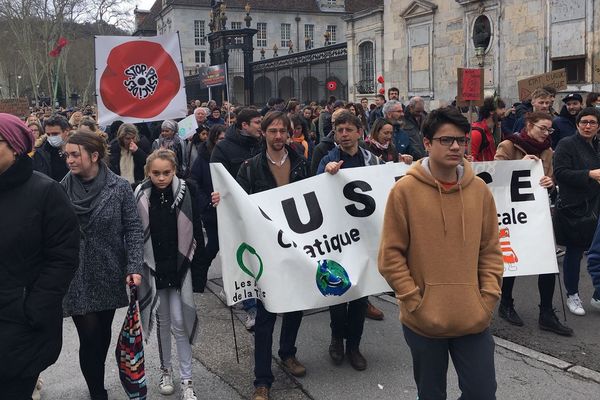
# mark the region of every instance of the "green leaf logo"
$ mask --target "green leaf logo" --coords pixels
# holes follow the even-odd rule
[[[238,248],[236,254],[236,258],[240,269],[250,276],[254,278],[256,282],[258,282],[263,272],[263,263],[261,257],[257,253],[255,249],[247,243],[243,242]],[[243,256],[246,251],[257,258],[259,262],[259,268],[258,272],[255,277],[253,272],[244,264],[243,260]]]

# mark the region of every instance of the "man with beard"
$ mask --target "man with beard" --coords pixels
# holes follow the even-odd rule
[[[561,110],[559,117],[555,118],[553,122],[554,133],[552,135],[552,148],[555,149],[559,141],[565,137],[573,135],[577,132],[576,122],[576,116],[583,108],[583,99],[581,95],[576,93],[570,93],[561,100],[564,104]]]
[[[243,163],[237,175],[237,180],[241,187],[249,194],[255,193],[271,189],[301,180],[309,177],[308,164],[305,158],[298,154],[290,147],[286,145],[291,127],[291,122],[284,112],[278,111],[271,111],[264,119],[261,124],[261,129],[264,134],[266,146],[260,153]],[[277,315],[266,310],[262,302],[258,299],[254,340],[255,378],[254,382],[255,390],[251,400],[268,400],[270,389],[274,381],[274,377],[271,369],[273,333]],[[303,315],[302,311],[283,313],[280,337],[280,348],[278,354],[285,369],[295,377],[303,377],[306,373],[306,369],[296,358],[296,339]],[[213,195],[213,204],[217,205],[220,199],[219,195],[216,191]]]
[[[400,155],[410,155],[415,161],[425,156],[424,147],[421,151],[423,145],[422,140],[419,145],[419,136],[411,136],[403,128],[403,121],[404,113],[402,103],[396,100],[391,100],[386,103],[383,108],[383,113],[386,120],[391,123],[394,129],[393,134],[393,142]],[[419,133],[412,132],[411,135],[416,135]]]

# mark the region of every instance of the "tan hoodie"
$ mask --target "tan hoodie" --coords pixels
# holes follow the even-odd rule
[[[501,292],[501,282],[504,266],[498,238],[498,220],[494,200],[490,191],[482,180],[474,175],[470,163],[465,161],[464,167],[459,167],[459,183],[449,190],[445,190],[430,173],[426,157],[415,164],[392,188],[387,202],[378,259],[379,271],[395,291],[400,307],[400,318],[403,324],[421,335],[434,338],[455,337],[482,332],[489,326],[493,312]]]

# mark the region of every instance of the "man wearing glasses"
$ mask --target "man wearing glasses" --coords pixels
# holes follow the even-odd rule
[[[500,287],[504,266],[499,244],[497,212],[492,194],[483,181],[474,175],[471,165],[463,157],[468,142],[469,122],[455,109],[443,108],[430,112],[423,124],[424,144],[429,156],[419,161],[392,188],[386,206],[378,260],[379,271],[394,290],[398,299],[405,340],[411,350],[414,375],[418,391],[418,398],[434,400],[446,398],[446,384],[449,355],[459,376],[459,387],[463,394],[461,398],[484,400],[495,400],[496,384],[494,362],[494,342],[489,330],[492,313],[500,296]]]

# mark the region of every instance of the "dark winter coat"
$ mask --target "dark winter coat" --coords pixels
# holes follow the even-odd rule
[[[566,106],[563,106],[560,113],[560,116],[554,119],[552,126],[555,130],[551,136],[552,142],[552,148],[555,149],[559,141],[564,138],[573,135],[577,133],[576,120],[576,116],[569,113]]]
[[[208,116],[206,122],[207,127],[210,128],[215,125],[225,125],[225,120],[221,117],[216,119],[211,116]]]
[[[341,155],[339,147],[335,147],[322,159],[317,170],[317,174],[322,174],[325,170],[325,166],[330,162],[340,162]],[[384,162],[372,153],[369,151],[359,146],[359,152],[361,152],[364,160],[364,166],[367,166],[383,164]]]
[[[20,157],[15,164],[0,175],[0,208],[3,212],[0,222],[0,353],[2,360],[0,364],[0,379],[35,377],[55,362],[60,353],[62,345],[62,299],[78,266],[79,244],[79,233],[78,220],[67,196],[59,184],[43,174],[34,171],[30,157]]]
[[[415,161],[421,159],[427,155],[424,145],[423,141],[423,137],[420,126],[415,117],[409,112],[407,107],[404,118],[404,123],[402,129],[408,134],[410,141],[410,146],[412,151],[411,155]],[[425,118],[425,115],[422,117]]]
[[[208,142],[206,141],[200,145],[198,156],[191,169],[191,179],[194,183],[197,189],[196,200],[199,212],[203,215],[213,215],[216,219],[216,209],[211,204],[211,194],[214,190],[209,166],[211,154],[208,148]]]
[[[60,149],[53,147],[46,141],[41,147],[37,148],[33,158],[33,169],[46,175],[58,182],[60,182],[69,170],[66,164],[66,162],[61,153]]]
[[[393,123],[393,132],[392,141],[397,150],[401,154],[407,154],[412,155],[414,160],[420,159],[417,157],[419,153],[413,148],[410,137],[407,132],[403,129],[399,123]]]
[[[326,110],[323,110],[320,114],[318,120],[318,131],[321,138],[325,137],[333,128],[332,121],[332,113]]]
[[[269,167],[265,149],[257,155],[243,163],[238,173],[236,180],[245,191],[249,194],[257,193],[278,187],[276,181]],[[289,159],[291,164],[290,169],[290,183],[304,179],[310,176],[309,173],[307,160],[302,156],[298,154],[290,147],[286,145]]]
[[[559,197],[565,206],[573,206],[585,203],[586,200],[591,199],[600,194],[600,184],[589,177],[589,170],[600,169],[599,141],[595,137],[591,146],[579,133],[562,139],[559,143],[555,151],[553,160],[554,174],[559,190]]]
[[[311,176],[317,175],[317,171],[322,158],[330,152],[335,147],[334,132],[332,131],[326,136],[324,136],[317,146],[315,146],[312,156],[310,167],[310,172]]]
[[[262,144],[261,140],[253,137],[242,135],[233,125],[227,129],[224,140],[217,143],[211,155],[210,163],[222,163],[229,173],[235,178],[242,163],[257,154],[262,150]]]
[[[144,180],[144,168],[148,154],[138,144],[138,150],[133,154],[134,168],[134,177],[136,184]],[[109,166],[112,171],[116,174],[120,176],[121,174],[120,167],[121,147],[118,139],[114,139],[109,146],[110,151],[109,162]]]
[[[381,106],[382,107],[377,107],[370,112],[369,117],[369,126],[371,126],[372,127],[374,123],[377,119],[384,118],[383,111],[383,107]]]
[[[143,229],[131,187],[128,182],[109,170],[107,173],[106,184],[101,193],[98,204],[91,214],[87,231],[83,232],[80,244],[79,268],[77,271],[63,302],[65,316],[88,314],[92,312],[116,309],[128,305],[125,280],[128,274],[141,274],[143,257]]]

